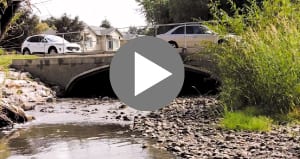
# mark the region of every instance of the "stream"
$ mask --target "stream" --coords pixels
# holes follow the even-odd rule
[[[168,152],[148,146],[154,141],[143,137],[130,131],[130,123],[132,123],[135,115],[144,113],[133,109],[129,107],[124,107],[121,102],[108,100],[104,101],[100,101],[96,99],[58,99],[57,101],[49,104],[36,106],[34,110],[27,112],[27,113],[36,117],[35,121],[24,124],[16,125],[13,129],[0,131],[0,159],[86,159],[90,158],[102,159],[163,159],[176,158]]]

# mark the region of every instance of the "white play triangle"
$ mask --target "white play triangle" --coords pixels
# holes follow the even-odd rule
[[[159,83],[172,75],[173,74],[160,66],[151,61],[139,54],[140,53],[135,52],[135,75],[135,79],[134,83],[135,83],[134,93],[136,97],[148,89]]]

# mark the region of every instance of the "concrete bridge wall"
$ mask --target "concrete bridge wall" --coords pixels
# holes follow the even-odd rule
[[[114,55],[91,55],[89,56],[72,56],[50,57],[45,57],[37,59],[29,60],[13,60],[11,67],[21,70],[29,72],[34,76],[40,78],[44,82],[53,85],[57,85],[63,88],[66,86],[73,77],[83,72],[85,72],[94,68],[105,65],[109,65],[113,56]]]

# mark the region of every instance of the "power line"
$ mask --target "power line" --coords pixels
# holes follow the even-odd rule
[[[49,10],[47,6],[43,4],[43,5],[50,16],[53,17],[53,15]]]
[[[34,3],[31,4],[33,5],[37,5],[45,3],[52,1],[53,0],[47,0],[43,1]]]

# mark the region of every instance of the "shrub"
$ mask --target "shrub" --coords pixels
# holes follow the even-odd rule
[[[224,34],[232,31],[242,37],[242,41],[238,42],[233,40],[225,44],[210,47],[207,52],[212,54],[215,58],[217,65],[217,71],[223,83],[221,97],[221,101],[227,106],[234,109],[240,109],[249,106],[253,106],[260,109],[266,114],[285,114],[299,107],[300,101],[300,64],[299,60],[300,50],[300,4],[299,0],[292,1],[288,0],[272,0],[268,1],[264,1],[261,7],[252,1],[246,12],[236,9],[233,3],[232,8],[236,13],[233,17],[229,17],[226,13],[218,9],[218,3],[214,3],[211,7],[215,14],[218,23],[215,25],[208,24],[212,29]],[[234,114],[227,113],[229,117]]]

